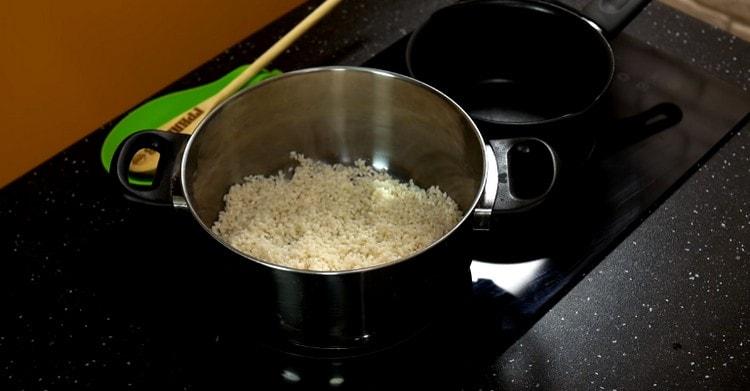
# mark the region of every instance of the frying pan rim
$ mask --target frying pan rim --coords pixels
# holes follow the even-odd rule
[[[578,117],[588,112],[600,101],[602,97],[609,89],[615,74],[615,58],[611,43],[600,26],[590,18],[575,10],[561,4],[535,0],[467,0],[441,8],[434,13],[415,30],[411,34],[407,43],[405,57],[407,69],[410,77],[422,81],[418,75],[418,72],[414,72],[413,57],[415,42],[417,38],[434,19],[435,15],[449,12],[453,10],[475,6],[479,4],[487,4],[505,7],[514,7],[523,8],[539,12],[543,9],[558,14],[565,14],[568,19],[572,17],[587,24],[598,37],[603,44],[609,59],[609,70],[607,79],[598,92],[588,105],[581,109],[550,118],[534,121],[512,122],[493,120],[471,116],[474,121],[480,124],[485,124],[497,126],[527,127],[544,125]],[[439,86],[432,86],[439,90]]]

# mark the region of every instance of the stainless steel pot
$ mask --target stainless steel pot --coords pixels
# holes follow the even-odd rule
[[[486,229],[494,204],[510,209],[532,205],[545,195],[528,198],[517,197],[498,172],[506,169],[514,145],[523,153],[532,142],[550,148],[536,139],[496,140],[492,146],[486,145],[472,120],[455,102],[430,86],[404,76],[374,69],[346,67],[324,67],[288,73],[236,94],[210,113],[191,137],[158,131],[139,132],[124,141],[115,155],[112,169],[129,198],[152,204],[172,203],[176,207],[189,209],[201,227],[255,270],[259,279],[269,283],[266,302],[269,313],[257,314],[281,338],[303,347],[337,349],[383,346],[407,338],[429,324],[441,309],[442,299],[461,288],[471,259],[467,248],[460,248],[469,220],[479,229]],[[280,266],[236,251],[209,229],[224,206],[223,197],[229,187],[251,174],[273,174],[294,164],[288,152],[297,151],[312,159],[349,164],[360,158],[399,177],[412,179],[420,187],[438,186],[456,201],[465,214],[459,223],[445,235],[417,254],[382,265],[356,270],[328,272],[298,270]],[[161,152],[154,185],[144,189],[128,182],[128,165],[137,150],[148,147]]]

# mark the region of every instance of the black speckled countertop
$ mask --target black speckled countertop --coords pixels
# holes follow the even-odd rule
[[[98,155],[102,140],[117,118],[0,191],[0,389],[38,390],[66,388],[81,389],[212,389],[211,382],[195,381],[194,369],[179,358],[187,352],[207,352],[222,341],[212,331],[215,324],[202,318],[215,318],[218,325],[228,321],[212,301],[231,270],[205,270],[197,259],[201,253],[149,265],[137,259],[138,240],[173,226],[152,218],[154,211],[125,202],[101,168]],[[750,360],[748,252],[750,217],[750,131],[740,131],[528,331],[486,367],[470,389],[618,389],[746,389],[750,383]],[[273,63],[282,70],[333,64],[359,65],[417,27],[432,11],[453,1],[348,0]],[[750,44],[655,2],[627,28],[626,33],[745,90],[750,86]],[[315,6],[311,1],[220,55],[156,95],[204,83],[258,55]],[[117,230],[127,221],[154,221],[127,235]],[[169,211],[162,211],[164,221],[186,218]],[[187,232],[184,240],[201,240],[198,233]],[[584,1],[568,1],[579,8]]]
[[[747,329],[750,311],[748,262],[750,255],[746,246],[750,237],[750,188],[748,179],[750,172],[750,134],[745,131],[739,133],[637,229],[525,335],[498,360],[501,389],[527,389],[537,387],[544,389],[746,389],[750,381],[750,333]]]

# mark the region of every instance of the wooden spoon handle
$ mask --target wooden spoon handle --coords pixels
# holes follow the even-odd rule
[[[233,80],[218,92],[162,125],[157,129],[176,133],[192,134],[196,127],[210,110],[230,96],[285,50],[311,27],[331,11],[341,0],[326,0],[291,30],[255,60],[252,64]],[[142,174],[150,173],[154,171],[158,162],[157,155],[154,151],[146,150],[141,150],[134,157],[130,166],[130,171],[135,173]]]

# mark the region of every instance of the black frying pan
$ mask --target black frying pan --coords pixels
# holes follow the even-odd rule
[[[614,74],[615,62],[609,39],[615,37],[650,0],[592,0],[581,13],[558,4],[533,0],[472,0],[458,3],[435,12],[411,37],[407,49],[407,65],[412,76],[436,87],[455,99],[480,125],[533,126],[556,124],[565,119],[576,118],[591,111],[608,88]]]

